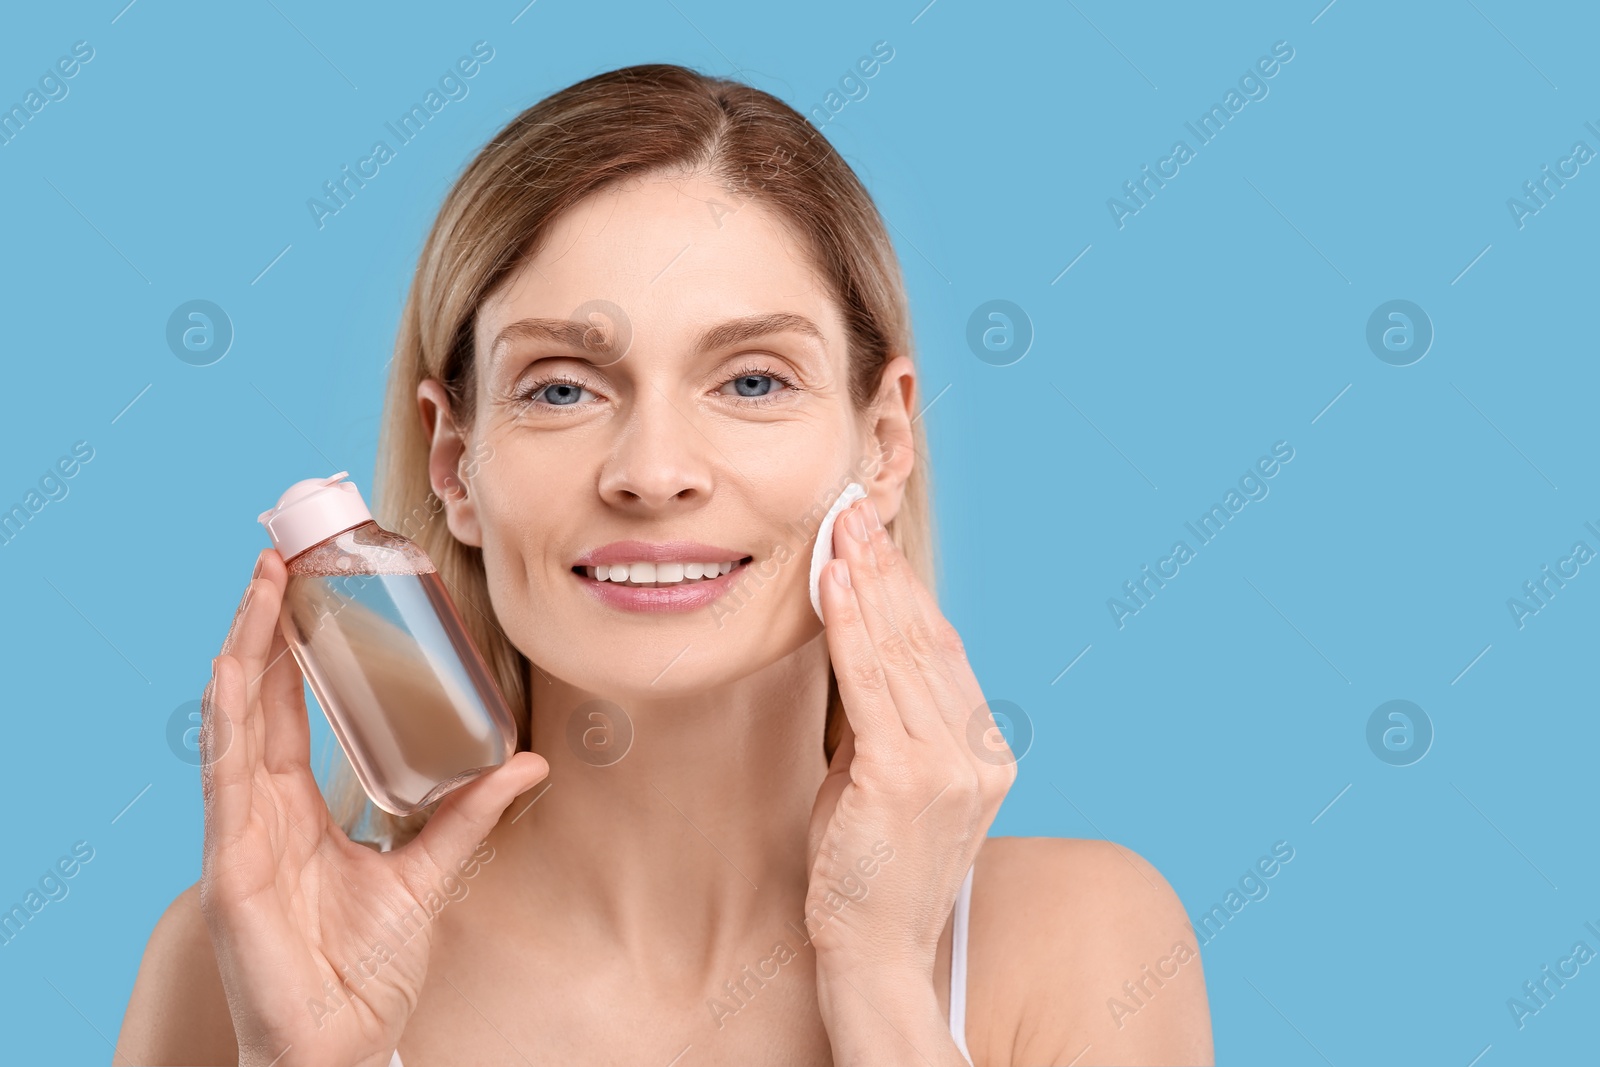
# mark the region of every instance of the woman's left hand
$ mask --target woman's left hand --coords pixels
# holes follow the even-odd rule
[[[966,658],[961,640],[882,525],[869,498],[843,511],[833,531],[836,560],[826,567],[820,590],[828,645],[848,723],[813,809],[808,842],[811,864],[805,923],[817,956],[819,998],[839,1063],[855,1059],[851,1048],[878,1043],[874,1062],[883,1062],[884,1037],[919,1063],[942,1032],[941,1060],[954,1053],[934,993],[933,968],[937,945],[962,883],[1016,774],[1015,763]],[[915,1056],[882,1025],[886,1021],[915,1047]]]

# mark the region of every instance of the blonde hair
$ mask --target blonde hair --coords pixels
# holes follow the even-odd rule
[[[658,173],[707,174],[735,193],[761,202],[807,239],[817,268],[839,303],[849,338],[851,403],[863,415],[875,397],[888,361],[913,352],[908,299],[893,246],[869,193],[833,147],[800,113],[764,91],[669,64],[622,68],[584,80],[544,99],[517,116],[476,155],[448,193],[420,256],[398,331],[381,423],[373,512],[382,527],[409,535],[429,554],[519,722],[519,749],[531,748],[530,663],[496,622],[480,549],[461,543],[450,533],[428,479],[429,444],[415,404],[419,383],[431,377],[445,386],[458,427],[470,427],[474,414],[473,323],[479,306],[511,272],[535,252],[555,219],[585,198],[620,179]],[[424,826],[431,808],[400,819],[370,805],[341,750],[326,790],[332,815],[347,833],[402,845]],[[925,462],[914,462],[889,533],[930,590],[935,582],[930,486]],[[824,754],[830,758],[839,741],[843,712],[831,667]],[[927,456],[922,421],[912,421],[914,452]]]

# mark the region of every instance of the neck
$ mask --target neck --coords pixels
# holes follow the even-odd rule
[[[618,952],[659,968],[663,959],[710,961],[751,938],[767,944],[780,934],[785,918],[801,916],[809,876],[805,835],[826,767],[823,748],[828,681],[826,636],[820,634],[787,657],[720,689],[656,699],[610,698],[534,674],[532,708],[534,747],[552,766],[547,781],[513,802],[489,838],[496,849],[494,881],[508,888],[536,924],[548,928],[551,915],[574,937],[613,944]]]

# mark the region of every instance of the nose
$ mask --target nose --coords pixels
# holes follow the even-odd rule
[[[600,472],[599,491],[608,504],[642,513],[698,505],[708,498],[712,480],[712,443],[693,422],[694,415],[652,383],[639,391],[611,453]]]

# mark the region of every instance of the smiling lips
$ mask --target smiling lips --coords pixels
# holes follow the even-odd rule
[[[659,543],[622,540],[585,554],[571,569],[587,590],[606,604],[626,610],[646,612],[675,612],[695,610],[717,599],[732,586],[731,575],[749,563],[753,557],[725,548],[686,541]]]
[[[739,561],[724,561],[720,563],[645,562],[621,563],[583,568],[586,576],[599,580],[635,586],[658,587],[711,579],[730,572]]]

